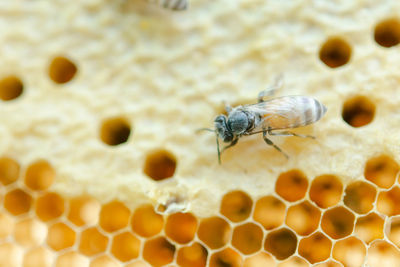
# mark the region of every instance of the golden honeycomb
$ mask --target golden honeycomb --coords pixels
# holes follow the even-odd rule
[[[20,0],[0,3],[0,35],[1,41],[0,102],[0,266],[47,267],[144,267],[148,266],[213,267],[291,267],[316,266],[321,267],[400,266],[400,158],[399,154],[400,52],[400,2],[395,0],[325,1],[191,0],[187,11],[172,11],[145,0],[93,0],[73,2]],[[260,136],[242,138],[237,145],[222,154],[222,164],[218,164],[214,134],[197,132],[202,127],[212,127],[212,122],[226,104],[254,103],[258,92],[269,86],[281,74],[285,83],[277,95],[310,95],[327,105],[328,113],[318,123],[292,131],[315,136],[315,140],[292,137],[272,139],[290,156],[288,160],[263,142]]]

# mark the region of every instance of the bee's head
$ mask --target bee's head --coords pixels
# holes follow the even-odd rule
[[[242,134],[248,129],[249,125],[249,120],[245,112],[244,112],[240,110],[233,110],[229,115],[227,123],[227,128],[233,133],[237,135],[241,135]]]
[[[225,142],[230,142],[232,141],[234,136],[233,135],[232,131],[228,128],[226,117],[227,116],[221,115],[220,115],[216,117],[214,121],[214,126],[216,130],[218,136]]]

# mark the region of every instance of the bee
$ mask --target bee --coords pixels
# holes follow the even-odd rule
[[[299,95],[278,97],[268,100],[264,100],[265,97],[272,94],[275,90],[282,86],[282,78],[280,77],[270,89],[260,92],[258,96],[258,103],[254,104],[233,107],[226,106],[227,116],[222,114],[217,116],[214,121],[214,129],[203,128],[199,130],[205,130],[215,132],[216,138],[218,157],[218,162],[221,163],[221,155],[223,151],[237,144],[239,139],[243,136],[247,136],[255,134],[262,133],[265,142],[280,152],[288,159],[288,155],[284,152],[268,138],[268,135],[273,136],[292,136],[315,139],[315,137],[308,135],[303,135],[294,133],[287,130],[315,123],[323,117],[327,110],[325,106],[317,100],[311,97]],[[228,144],[220,150],[219,138]]]
[[[185,10],[188,8],[188,0],[151,0],[152,3],[155,3],[164,8],[178,11]]]

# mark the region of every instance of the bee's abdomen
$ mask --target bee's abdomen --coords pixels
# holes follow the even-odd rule
[[[315,122],[321,119],[326,112],[326,107],[321,103],[315,99],[310,97],[299,96],[297,97],[296,98],[296,105],[295,105],[298,116],[296,123],[298,125],[294,125],[291,127],[298,127],[303,126],[314,123]]]

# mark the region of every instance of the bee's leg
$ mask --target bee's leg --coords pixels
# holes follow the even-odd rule
[[[284,152],[269,139],[267,137],[267,132],[269,132],[265,129],[264,128],[263,134],[263,138],[264,140],[267,144],[272,146],[277,150],[283,154],[288,160],[289,156]]]
[[[281,74],[277,76],[273,84],[268,87],[267,89],[260,92],[257,97],[258,103],[264,102],[265,101],[264,98],[272,96],[275,92],[283,87],[283,75]]]
[[[228,115],[232,110],[232,108],[229,104],[225,104],[225,110],[227,113]]]
[[[224,147],[223,148],[221,151],[221,153],[227,149],[237,144],[237,143],[239,139],[237,136],[233,141],[232,139],[232,142],[228,145]]]
[[[268,130],[268,134],[270,135],[277,136],[294,136],[304,138],[308,138],[315,139],[315,137],[311,135],[306,135],[298,134],[291,132],[288,131],[274,132],[270,130]]]

